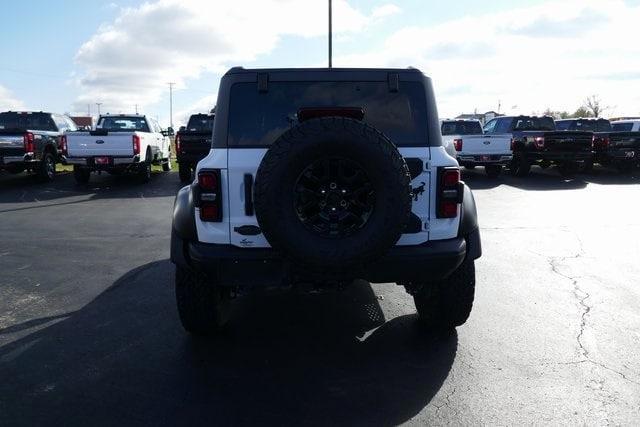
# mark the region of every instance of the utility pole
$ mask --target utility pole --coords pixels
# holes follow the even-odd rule
[[[173,117],[172,98],[173,86],[176,84],[173,82],[169,82],[168,85],[169,85],[170,97],[170,127],[173,128]]]
[[[87,104],[88,110],[88,116],[91,117],[91,105],[89,104]]]
[[[137,116],[138,112],[138,104],[135,104],[135,113]]]
[[[328,33],[328,67],[332,69],[332,0],[329,0],[329,7],[328,11],[329,11]]]
[[[96,103],[97,106],[98,116],[100,116],[100,106],[103,104],[101,103]]]

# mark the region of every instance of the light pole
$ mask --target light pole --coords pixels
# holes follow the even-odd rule
[[[332,69],[332,0],[329,0],[329,8],[328,13],[329,11],[328,34],[328,67]]]
[[[97,107],[98,116],[100,116],[100,106],[103,104],[101,103],[96,103]]]
[[[170,127],[173,128],[173,122],[172,103],[172,98],[173,86],[176,84],[173,82],[169,82],[168,85],[169,85],[170,97]]]

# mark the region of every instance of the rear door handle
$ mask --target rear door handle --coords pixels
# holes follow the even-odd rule
[[[253,175],[248,173],[244,175],[244,187],[245,209],[245,216],[254,216],[253,193]]]

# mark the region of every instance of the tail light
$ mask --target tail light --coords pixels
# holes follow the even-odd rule
[[[221,173],[219,169],[215,170],[203,170],[198,173],[197,186],[197,198],[200,214],[200,219],[205,222],[222,222],[222,208]]]
[[[30,132],[28,132],[23,135],[24,151],[27,153],[33,153],[35,150],[35,145],[34,134]]]
[[[67,136],[66,135],[62,135],[60,138],[59,148],[61,151],[63,155],[67,156],[68,154]]]
[[[463,140],[461,139],[455,139],[454,138],[453,143],[455,150],[459,152],[462,151],[463,144]]]
[[[545,146],[545,139],[543,136],[539,136],[534,138],[534,144],[537,149],[543,149]]]
[[[601,139],[601,143],[603,148],[608,148],[610,144],[610,139],[607,135],[607,137],[602,137]]]
[[[177,154],[181,153],[180,146],[180,137],[181,136],[177,135],[175,137],[175,148],[176,154]]]
[[[141,144],[140,137],[137,135],[133,135],[132,138],[133,151],[134,155],[139,155],[140,153]]]
[[[458,205],[461,203],[463,194],[463,188],[462,183],[460,180],[460,169],[455,167],[439,169],[437,201],[437,218],[454,218],[458,216]]]
[[[598,141],[598,137],[597,139],[595,135],[593,136],[592,137],[592,147],[591,145],[592,150],[595,149]]]

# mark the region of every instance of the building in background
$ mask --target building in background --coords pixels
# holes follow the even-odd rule
[[[503,116],[503,114],[498,113],[494,111],[489,111],[484,113],[462,114],[454,118],[460,120],[478,120],[484,125],[487,121],[491,120],[496,117]]]
[[[71,116],[72,121],[73,120],[77,127],[82,128],[93,128],[95,124],[95,118],[92,116]]]

